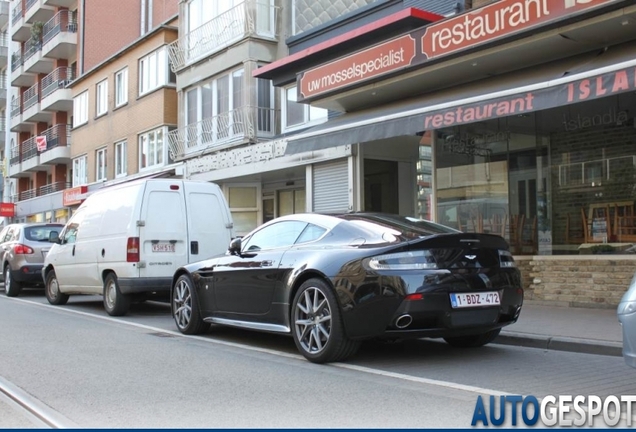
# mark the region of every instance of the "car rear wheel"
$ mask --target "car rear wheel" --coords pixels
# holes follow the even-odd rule
[[[115,273],[109,273],[106,277],[104,283],[103,301],[106,312],[112,316],[123,316],[128,312],[131,301],[129,296],[121,293]]]
[[[331,289],[325,281],[316,278],[308,280],[301,285],[292,302],[292,333],[297,348],[306,359],[315,363],[323,363],[343,360],[355,354],[361,343],[349,339],[346,335],[337,300]]]
[[[171,303],[171,309],[176,324],[181,333],[193,335],[201,333],[209,328],[209,324],[203,321],[199,307],[197,293],[192,280],[189,275],[184,274],[179,277],[176,282],[172,292]]]
[[[501,329],[497,329],[484,333],[473,335],[464,336],[456,337],[452,337],[444,338],[445,341],[452,346],[457,347],[467,348],[480,347],[485,345],[493,341],[500,333]]]
[[[62,305],[66,304],[70,296],[61,292],[60,291],[58,281],[54,270],[52,270],[47,273],[46,277],[45,286],[45,295],[50,304],[55,305]]]
[[[22,289],[22,285],[17,281],[13,280],[11,275],[11,271],[8,263],[4,268],[4,274],[5,294],[9,297],[17,297],[20,293]]]

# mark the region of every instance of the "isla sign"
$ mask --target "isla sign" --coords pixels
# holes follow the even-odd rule
[[[416,52],[415,41],[410,35],[405,35],[327,64],[309,70],[303,73],[300,79],[299,89],[301,98],[308,98],[329,91],[340,88],[378,76],[386,74],[411,65]]]
[[[361,51],[308,70],[298,75],[297,81],[299,101],[337,90],[394,72],[422,64],[430,60],[467,49],[476,45],[486,43],[560,19],[566,16],[618,1],[619,0],[500,0],[489,5],[427,26],[402,36],[394,38]]]

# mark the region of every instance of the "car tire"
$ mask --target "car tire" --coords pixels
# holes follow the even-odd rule
[[[314,363],[324,363],[344,360],[354,355],[360,346],[360,342],[351,340],[347,337],[337,300],[330,286],[324,280],[314,278],[306,281],[301,285],[293,299],[290,319],[292,327],[292,334],[297,348],[306,359]]]
[[[108,273],[104,281],[103,294],[103,302],[106,312],[111,316],[123,316],[128,312],[131,302],[130,296],[121,293],[118,282],[117,277],[114,273]]]
[[[173,288],[171,298],[171,311],[177,327],[181,333],[191,335],[199,334],[210,328],[210,325],[203,320],[199,306],[198,297],[193,281],[189,275],[185,274],[178,278]]]
[[[499,328],[488,332],[474,335],[443,338],[450,345],[456,347],[467,348],[471,348],[480,347],[485,345],[493,341],[500,333],[501,329]]]
[[[4,274],[3,272],[4,277],[5,293],[7,297],[17,297],[21,293],[22,289],[22,285],[17,281],[12,278],[11,273],[10,267],[7,263],[4,268]]]
[[[67,303],[70,296],[61,292],[60,293],[59,285],[57,280],[56,275],[54,270],[50,270],[46,275],[45,288],[45,295],[50,304],[55,305],[63,305]]]

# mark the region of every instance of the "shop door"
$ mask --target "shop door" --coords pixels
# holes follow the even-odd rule
[[[364,207],[365,211],[399,214],[399,210],[398,169],[398,163],[394,161],[386,161],[380,160],[364,159]]]

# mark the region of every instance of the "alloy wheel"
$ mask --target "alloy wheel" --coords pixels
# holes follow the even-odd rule
[[[324,350],[328,342],[331,335],[332,315],[328,300],[320,289],[315,287],[308,287],[302,294],[295,306],[294,313],[294,323],[296,335],[300,344],[305,351],[312,354],[317,354]]]
[[[180,279],[174,289],[173,300],[173,312],[177,326],[181,329],[186,328],[190,322],[192,315],[192,299],[191,288],[189,284],[185,279]]]

